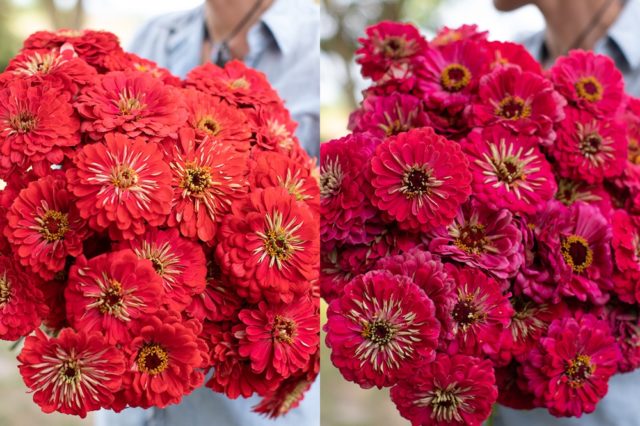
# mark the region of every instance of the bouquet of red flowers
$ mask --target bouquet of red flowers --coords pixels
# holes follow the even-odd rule
[[[576,416],[593,411],[606,392],[610,376],[640,367],[640,145],[640,101],[625,95],[622,75],[608,57],[574,50],[546,71],[518,44],[486,40],[488,35],[472,26],[443,30],[428,42],[412,25],[384,22],[369,28],[358,52],[363,75],[373,80],[359,109],[350,116],[350,135],[321,145],[321,291],[329,304],[326,343],[332,349],[331,359],[345,378],[364,387],[387,387],[400,413],[415,425],[480,425],[489,416],[494,402],[520,409],[543,407],[556,416]]]
[[[296,126],[284,105],[263,74],[234,61],[221,68],[209,63],[193,70],[183,82],[152,62],[123,51],[115,35],[97,31],[33,33],[0,78],[0,177],[6,184],[0,195],[0,339],[15,340],[27,335],[19,358],[21,375],[42,410],[85,416],[88,411],[107,408],[119,411],[126,407],[167,407],[203,384],[232,398],[260,395],[264,399],[253,410],[276,418],[297,405],[318,373],[319,325],[318,319],[319,195],[314,163],[301,148],[293,132]]]

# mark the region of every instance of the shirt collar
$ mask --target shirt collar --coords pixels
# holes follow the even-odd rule
[[[627,0],[618,18],[610,28],[607,35],[609,39],[614,42],[631,68],[634,69],[640,66],[640,43],[638,43],[638,25],[640,25],[640,2],[637,0]]]
[[[296,0],[274,0],[274,2],[263,14],[260,21],[266,28],[273,38],[277,46],[283,54],[291,53],[296,45],[297,32],[291,29],[292,22],[295,18],[295,11],[292,11],[292,2]]]

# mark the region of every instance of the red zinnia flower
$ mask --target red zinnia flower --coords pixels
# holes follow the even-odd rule
[[[604,397],[608,389],[608,380],[616,372],[618,362],[621,356],[619,349],[606,322],[598,320],[592,315],[577,312],[575,317],[565,317],[554,320],[549,327],[547,337],[542,338],[538,347],[532,351],[523,366],[523,371],[538,402],[543,404],[554,416],[572,416],[579,417],[584,413],[593,412],[599,400]]]
[[[457,208],[466,200],[470,193],[471,174],[468,169],[468,162],[458,145],[438,135],[430,128],[423,128],[409,131],[387,139],[378,146],[371,162],[372,177],[371,182],[375,190],[371,201],[380,209],[398,221],[400,228],[412,230],[425,230],[448,224],[455,216]]]
[[[101,140],[106,133],[115,132],[123,133],[130,137],[146,136],[151,141],[158,142],[167,137],[177,138],[177,131],[187,120],[187,112],[177,89],[165,85],[159,80],[144,72],[126,71],[108,73],[96,79],[93,85],[87,87],[82,91],[75,104],[77,110],[83,118],[81,129],[92,139]]]
[[[614,337],[622,355],[618,363],[618,371],[621,373],[631,372],[640,367],[640,314],[637,305],[629,305],[620,303],[605,306],[606,319],[609,324]]]
[[[230,214],[224,219],[219,234],[219,243],[216,249],[216,257],[221,268],[237,286],[238,295],[256,302],[263,296],[272,301],[291,301],[295,293],[300,294],[309,290],[311,281],[318,277],[319,249],[319,239],[317,221],[307,207],[299,203],[282,188],[269,188],[252,192],[245,201],[233,203]]]
[[[124,371],[124,358],[122,353],[114,347],[108,344],[100,333],[95,331],[82,331],[77,333],[66,327],[56,338],[48,338],[42,331],[37,330],[35,335],[26,338],[24,346],[18,358],[20,372],[26,385],[34,392],[33,399],[46,414],[56,411],[67,414],[78,415],[84,418],[88,412],[102,408],[110,408],[116,392],[120,390]]]
[[[78,31],[62,29],[55,32],[43,31],[36,32],[32,34],[24,41],[24,49],[50,49],[63,46],[65,43],[69,43],[82,59],[91,65],[97,68],[100,73],[105,72],[111,69],[110,65],[113,60],[112,57],[123,54],[122,48],[120,47],[118,38],[111,32],[87,30]]]
[[[269,304],[263,301],[256,307],[241,310],[238,316],[243,324],[243,328],[234,328],[234,336],[239,339],[239,355],[250,358],[253,371],[257,373],[265,373],[268,378],[279,376],[287,378],[307,365],[312,355],[318,350],[319,340],[319,329],[318,312],[314,303],[309,297],[303,296],[287,304],[279,303],[275,305]]]
[[[491,413],[492,406],[498,397],[493,367],[489,361],[463,355],[454,355],[438,354],[435,361],[415,370],[408,380],[399,383],[391,389],[391,398],[402,416],[410,420],[413,426],[481,426]]]
[[[600,116],[615,116],[624,105],[624,78],[612,59],[604,55],[580,50],[571,50],[567,56],[560,57],[549,71],[550,77],[559,92],[580,109],[585,109]]]
[[[275,152],[269,152],[255,151],[250,176],[250,187],[254,190],[260,188],[277,187],[281,187],[285,189],[298,201],[305,203],[315,212],[319,212],[319,189],[317,180],[311,174],[311,170],[305,165],[291,159],[282,154]]]
[[[327,314],[328,318],[325,328],[327,333],[326,344],[332,349],[331,358],[333,363],[347,380],[357,383],[363,388],[390,386],[412,374],[421,366],[432,361],[434,357],[441,326],[435,316],[435,307],[430,298],[410,278],[385,271],[373,271],[366,274],[358,276],[345,287],[342,297],[331,302]]]
[[[624,302],[634,304],[640,299],[640,252],[640,217],[629,215],[625,210],[616,210],[611,219],[612,229],[612,245],[616,269],[614,271],[614,290],[618,297]]]
[[[254,114],[248,114],[255,127],[255,139],[256,147],[262,150],[269,151],[276,151],[289,155],[298,148],[299,142],[294,134],[297,127],[297,123],[291,119],[289,111],[285,108],[283,104],[270,105],[257,109]]]
[[[173,228],[166,230],[152,229],[139,238],[116,245],[116,249],[131,248],[139,258],[150,260],[157,274],[161,277],[164,289],[162,303],[170,309],[180,311],[190,305],[193,296],[204,291],[206,284],[206,263],[204,251],[201,246],[180,236],[177,229]]]
[[[43,295],[36,284],[36,280],[30,275],[21,270],[12,258],[0,254],[0,339],[13,341],[29,334],[40,325],[41,321],[48,312],[48,308],[44,303]]]
[[[78,199],[77,204],[81,216],[89,221],[91,227],[99,231],[108,230],[112,239],[132,239],[144,233],[147,225],[158,226],[164,223],[167,216],[171,211],[171,174],[169,165],[164,162],[162,151],[157,144],[145,142],[142,138],[130,139],[123,134],[106,134],[106,143],[94,143],[83,147],[74,158],[75,167],[67,170],[68,187]]]
[[[553,126],[564,118],[563,108],[566,104],[566,100],[558,93],[554,89],[552,84],[542,76],[513,67],[500,67],[483,77],[479,85],[479,102],[473,106],[473,122],[479,126],[488,126],[494,124],[498,124],[517,134],[536,136],[543,145],[551,145],[556,138]]]
[[[182,92],[188,112],[187,124],[196,131],[196,138],[200,140],[207,138],[216,142],[233,145],[238,152],[247,152],[250,146],[251,130],[246,115],[239,109],[231,106],[227,103],[210,94],[191,89],[187,89]]]
[[[473,194],[479,201],[496,210],[506,208],[515,213],[532,213],[544,207],[545,203],[555,195],[556,184],[550,165],[538,148],[535,138],[514,135],[499,126],[471,132],[468,136],[467,143],[463,144],[463,150],[469,157],[470,169],[473,175]]]
[[[222,217],[229,212],[233,202],[243,198],[247,190],[247,154],[237,152],[232,145],[218,143],[206,138],[197,147],[193,131],[185,130],[180,132],[180,142],[170,153],[170,165],[172,173],[173,200],[171,204],[171,213],[167,222],[169,226],[178,228],[183,236],[190,238],[197,238],[204,242],[211,242],[215,236]]]
[[[23,50],[9,62],[4,74],[0,75],[0,87],[4,80],[24,79],[34,86],[40,84],[60,88],[74,96],[79,89],[90,82],[97,72],[83,60],[79,58],[71,46],[66,45],[60,48],[28,50]]]
[[[455,281],[457,297],[451,313],[453,321],[453,327],[447,351],[450,355],[461,353],[481,357],[485,355],[496,357],[500,348],[503,332],[509,325],[514,312],[507,297],[502,294],[500,287],[494,279],[488,277],[478,270],[466,267],[458,268],[452,265],[447,265],[447,272]]]
[[[168,69],[159,66],[156,62],[140,57],[139,56],[129,52],[125,52],[127,67],[121,70],[128,69],[147,73],[160,80],[165,84],[177,87],[182,87],[182,81],[171,73]]]
[[[22,173],[32,166],[35,173],[42,176],[50,172],[50,165],[62,163],[66,151],[80,143],[79,122],[70,103],[70,95],[61,89],[42,85],[31,87],[26,81],[16,80],[0,91],[0,178],[6,179],[13,172]]]
[[[90,233],[85,221],[81,218],[76,206],[76,200],[67,189],[67,184],[64,174],[57,172],[53,175],[47,176],[31,183],[21,191],[6,214],[7,222],[4,232],[20,263],[45,279],[52,279],[55,273],[64,269],[67,256],[78,256],[82,254],[84,240]]]
[[[163,293],[161,279],[155,271],[151,261],[138,258],[132,250],[122,250],[101,255],[88,260],[80,257],[70,271],[65,295],[68,320],[75,329],[100,330],[111,344],[127,344],[131,337],[131,326],[157,310]]]
[[[608,118],[599,118],[588,112],[570,108],[565,108],[566,118],[559,128],[556,143],[550,147],[550,154],[555,158],[558,172],[563,177],[574,179],[583,180],[589,183],[600,183],[606,178],[611,178],[621,175],[625,168],[627,161],[627,140],[624,126]]]
[[[372,95],[365,98],[360,109],[351,114],[349,121],[349,129],[356,133],[368,132],[378,138],[384,138],[414,129],[428,126],[430,122],[429,116],[424,109],[423,101],[412,95],[397,93],[393,93],[387,96],[378,96]]]
[[[475,201],[469,201],[459,209],[452,223],[448,226],[442,226],[427,234],[425,239],[429,238],[429,250],[434,253],[474,267],[482,268],[486,273],[501,279],[514,277],[523,262],[522,243],[522,235],[510,211],[506,209],[496,211],[486,207]]]
[[[252,411],[265,415],[271,419],[275,419],[286,414],[295,408],[299,406],[300,402],[304,399],[305,392],[309,390],[314,381],[309,379],[307,374],[302,373],[291,377],[280,383],[277,389],[267,395],[256,405],[252,407]]]
[[[420,78],[418,85],[428,105],[437,108],[447,108],[453,105],[466,105],[475,94],[477,84],[481,77],[487,72],[490,59],[488,53],[483,44],[470,41],[465,41],[451,44],[437,49],[430,49],[425,52],[424,66],[418,73]]]
[[[239,311],[243,303],[243,299],[237,295],[233,286],[221,274],[220,268],[213,259],[213,254],[207,254],[207,284],[205,289],[200,293],[193,296],[191,305],[185,310],[188,316],[202,322],[206,320],[216,322],[228,320],[231,318],[235,318],[235,314]]]
[[[488,31],[479,31],[477,25],[466,25],[466,24],[456,28],[450,28],[446,26],[442,27],[430,42],[430,45],[438,47],[446,46],[458,42],[469,40],[480,42],[486,42],[488,35]]]
[[[320,167],[320,225],[322,241],[330,246],[341,241],[351,244],[368,243],[379,229],[371,229],[372,224],[376,224],[378,212],[369,200],[369,195],[373,191],[366,172],[369,160],[374,151],[378,141],[367,134],[352,134],[348,136],[321,144],[320,149],[321,162]]]
[[[156,315],[146,316],[134,325],[131,331],[132,340],[126,345],[127,361],[123,379],[124,396],[130,406],[147,408],[154,407],[162,408],[180,402],[183,397],[202,385],[205,376],[202,370],[208,363],[207,346],[198,336],[202,328],[197,321],[182,322],[179,314],[171,311],[159,311]]]
[[[540,64],[526,49],[523,45],[516,43],[500,41],[491,41],[485,43],[491,54],[493,61],[490,67],[493,69],[500,66],[514,66],[518,67],[523,71],[527,71],[542,75],[543,71]]]

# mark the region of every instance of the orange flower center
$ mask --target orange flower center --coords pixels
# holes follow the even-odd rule
[[[201,167],[190,164],[186,168],[180,187],[186,190],[190,194],[200,195],[208,189],[213,183],[211,175],[210,168],[205,166]]]
[[[52,242],[62,240],[69,229],[68,215],[54,210],[48,210],[43,216],[36,219],[40,227],[39,232],[47,242]]]
[[[128,165],[123,164],[117,166],[113,171],[111,179],[112,184],[117,187],[121,189],[127,189],[137,184],[139,180],[139,177],[136,171]]]
[[[167,369],[169,360],[168,352],[164,348],[157,344],[145,344],[141,349],[138,354],[136,361],[139,370],[150,375],[156,375],[161,373]]]
[[[580,98],[590,102],[595,102],[601,100],[603,96],[603,88],[600,82],[596,78],[592,76],[580,78],[575,84],[575,87],[577,94]]]
[[[580,354],[566,364],[565,375],[568,377],[570,386],[576,388],[581,387],[588,378],[594,373],[596,366],[591,363],[591,359],[589,356]]]
[[[515,120],[528,117],[531,113],[531,107],[525,103],[523,99],[517,96],[506,96],[498,105],[496,108],[495,113],[497,115],[510,120]]]
[[[586,239],[581,236],[575,235],[570,235],[570,236],[562,239],[561,252],[566,264],[570,266],[574,272],[581,273],[591,265],[593,261],[593,252]]]
[[[37,120],[35,116],[31,113],[27,111],[23,111],[14,116],[10,117],[9,122],[10,127],[16,132],[21,133],[27,133],[35,129],[37,125]]]
[[[200,119],[198,123],[198,128],[203,131],[211,135],[215,136],[220,132],[221,128],[219,124],[210,116],[207,116]]]
[[[248,81],[243,77],[237,79],[232,81],[229,83],[229,87],[233,89],[249,89],[250,85]]]
[[[628,161],[632,163],[637,165],[640,164],[640,145],[637,139],[629,137],[628,152]]]
[[[273,327],[272,334],[274,338],[278,341],[282,343],[286,343],[291,344],[295,335],[296,329],[296,323],[292,320],[283,317],[279,315],[276,315]]]
[[[387,345],[392,340],[396,333],[396,329],[389,321],[381,319],[377,319],[365,323],[361,335],[365,338],[378,345]]]
[[[441,84],[444,89],[450,92],[456,92],[461,90],[468,85],[471,79],[471,73],[468,68],[460,64],[455,63],[449,65],[444,68],[441,74]]]

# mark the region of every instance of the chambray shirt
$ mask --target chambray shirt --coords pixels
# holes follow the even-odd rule
[[[244,59],[245,64],[265,73],[269,81],[282,98],[298,125],[296,133],[306,151],[314,157],[319,154],[319,120],[320,102],[319,73],[320,67],[319,6],[311,0],[275,0],[273,4],[261,17],[258,23],[251,28],[248,34],[249,53]],[[152,20],[143,27],[134,39],[129,50],[143,57],[153,60],[179,77],[185,77],[189,71],[200,64],[205,25],[203,5],[193,10],[165,15]]]
[[[249,30],[248,39],[250,54],[243,60],[247,65],[264,72],[272,85],[284,100],[293,118],[299,125],[296,133],[304,147],[310,155],[319,155],[319,7],[311,0],[275,0],[273,5],[263,14],[259,22]],[[203,426],[315,426],[320,424],[320,384],[318,379],[306,394],[299,407],[275,421],[251,412],[251,408],[261,401],[259,397],[231,400],[206,388],[200,388],[184,398],[180,404],[170,406],[165,409],[127,409],[119,414],[104,410],[96,415],[96,426],[172,426],[176,425]],[[154,61],[181,77],[185,76],[191,69],[200,64],[202,44],[204,35],[204,7],[200,6],[194,10],[162,16],[151,21],[141,29],[132,44],[130,51]]]
[[[551,416],[545,409],[536,409],[528,411],[513,410],[499,405],[493,425],[499,426],[640,426],[640,369],[630,373],[614,375],[610,380],[608,393],[598,404],[595,411],[578,418],[558,418]],[[611,57],[624,76],[627,93],[640,97],[640,0],[628,0],[620,14],[605,36],[597,42],[594,51]],[[525,40],[524,45],[537,60],[544,60],[547,54],[544,42],[544,33],[540,32]]]

